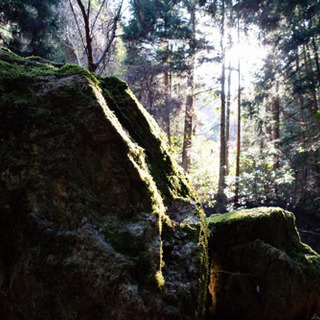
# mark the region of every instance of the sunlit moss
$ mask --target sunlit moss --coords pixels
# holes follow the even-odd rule
[[[6,48],[0,48],[0,56],[1,60],[12,63],[22,63],[26,60],[25,59],[14,53],[10,50]]]
[[[103,94],[107,101],[109,108],[113,111],[120,121],[123,126],[129,133],[136,143],[146,151],[145,156],[146,163],[151,174],[154,178],[156,184],[163,198],[165,203],[179,198],[196,200],[197,196],[186,177],[182,172],[182,170],[172,159],[169,153],[164,134],[151,116],[141,105],[128,87],[126,83],[114,77],[100,79],[100,86],[103,90]]]
[[[85,78],[87,79],[93,84],[97,85],[97,81],[96,76],[92,73],[88,71],[89,70],[85,68],[78,65],[70,64],[64,64],[59,70],[59,74],[64,76],[81,75]]]
[[[162,270],[158,270],[156,273],[156,276],[155,277],[159,288],[163,287],[165,284],[165,280],[161,271]]]
[[[164,220],[168,225],[172,225],[170,219],[166,214],[161,195],[159,193],[155,183],[151,175],[150,174],[143,155],[142,153],[142,149],[129,138],[119,121],[113,112],[111,112],[97,83],[90,82],[90,86],[91,86],[96,97],[99,103],[103,109],[105,114],[108,119],[113,125],[117,130],[121,137],[129,148],[128,153],[128,157],[139,174],[142,181],[144,181],[147,187],[149,192],[149,196],[152,201],[152,209],[153,213],[157,215],[158,219],[159,235],[160,250],[159,255],[159,270],[156,272],[155,277],[159,287],[163,287],[165,280],[162,274],[162,267],[164,264],[162,250],[162,242],[161,240],[162,224]]]

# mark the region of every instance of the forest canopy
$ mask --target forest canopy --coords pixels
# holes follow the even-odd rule
[[[0,46],[24,56],[36,56],[62,63],[74,63],[85,67],[101,76],[114,75],[126,81],[142,104],[154,117],[167,135],[168,144],[177,161],[185,169],[208,211],[222,212],[234,207],[275,204],[291,209],[299,208],[320,214],[320,64],[319,60],[320,32],[320,2],[315,0],[254,0],[129,0],[54,0],[42,1],[0,0]]]

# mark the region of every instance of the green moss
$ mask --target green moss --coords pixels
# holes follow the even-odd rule
[[[10,50],[6,48],[0,48],[0,59],[7,62],[14,63],[24,63],[25,59],[21,57],[20,56],[15,54]]]
[[[127,150],[128,157],[140,176],[141,180],[145,183],[146,191],[145,193],[147,198],[149,198],[152,204],[152,210],[153,214],[157,215],[158,220],[159,240],[160,245],[159,252],[159,267],[155,275],[156,281],[161,288],[164,284],[164,279],[162,275],[162,267],[164,264],[162,254],[162,242],[161,237],[163,220],[170,225],[170,220],[165,213],[165,208],[163,204],[162,198],[158,191],[157,187],[149,171],[145,161],[145,157],[141,153],[141,147],[135,143],[131,141],[130,137],[127,134],[122,125],[114,113],[109,108],[99,87],[95,82],[91,82],[91,86],[96,97],[102,107],[107,118],[117,130],[122,140],[124,141],[128,151]],[[121,86],[122,82],[116,82]],[[113,83],[116,80],[113,77]]]
[[[306,266],[306,265],[310,266],[310,271],[313,276],[315,276],[319,277],[320,273],[320,255],[318,254],[307,245],[303,243],[300,243],[299,247],[297,248],[292,247],[288,249],[288,251],[292,258],[295,264],[301,267]]]
[[[296,246],[300,243],[300,238],[295,227],[295,219],[293,214],[280,208],[267,208],[263,207],[247,210],[236,211],[220,215],[215,215],[211,217],[207,218],[208,227],[213,234],[226,232],[226,230],[236,235],[235,239],[231,238],[226,238],[226,246],[239,242],[252,241],[258,238],[279,248],[283,247]],[[269,230],[273,230],[272,234]]]
[[[22,64],[12,65],[11,63],[4,61],[0,61],[0,68],[1,70],[0,79],[13,80],[26,79],[31,77],[52,75],[57,73],[58,69],[51,65],[47,65],[41,64],[35,66],[31,65],[26,65]]]
[[[77,74],[81,75],[89,80],[96,82],[96,76],[88,71],[86,68],[77,65],[67,64],[61,65],[52,63],[39,57],[34,56],[23,58],[13,53],[9,50],[5,49],[0,49],[0,59],[1,77],[7,79],[30,78],[39,76],[43,75],[44,76],[53,75],[66,77]]]
[[[85,68],[78,65],[70,64],[64,64],[59,70],[59,74],[62,76],[66,77],[74,75],[82,75],[82,76],[95,84],[97,84],[97,80],[95,75],[92,73],[88,71],[89,70]]]
[[[163,198],[165,203],[173,199],[184,198],[194,200],[198,198],[181,169],[172,161],[168,151],[168,147],[165,142],[165,136],[158,126],[155,121],[139,103],[131,92],[126,83],[113,77],[109,78],[100,79],[100,85],[108,105],[117,117],[123,126],[134,140],[145,152],[145,160],[149,170]]]
[[[224,223],[228,224],[237,223],[242,223],[246,224],[251,221],[258,219],[269,219],[270,216],[277,216],[281,218],[290,219],[294,219],[294,215],[291,213],[280,208],[260,207],[258,208],[235,211],[223,214],[216,214],[212,215],[206,219],[208,225],[213,224]]]

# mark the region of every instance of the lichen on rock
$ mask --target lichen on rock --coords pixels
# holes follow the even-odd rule
[[[197,203],[198,199],[181,170],[171,159],[159,128],[135,98],[126,84],[115,78],[101,78],[78,66],[66,65],[54,65],[36,58],[21,58],[6,50],[0,49],[0,140],[1,144],[0,157],[1,170],[0,183],[0,319],[201,319],[204,315],[207,261],[207,230],[202,210]]]

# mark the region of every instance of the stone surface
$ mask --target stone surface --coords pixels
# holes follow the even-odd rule
[[[207,220],[212,236],[209,244],[211,265],[210,288],[211,297],[210,312],[214,319],[247,320],[289,320],[310,319],[315,315],[320,313],[320,256],[309,247],[300,241],[300,237],[295,227],[294,215],[279,208],[256,208],[256,209],[237,211],[221,215],[213,215]]]
[[[23,59],[5,50],[0,50],[0,259],[0,319],[95,319],[129,320],[158,319],[201,319],[205,309],[207,257],[207,231],[203,214],[196,196],[182,172],[171,159],[160,130],[153,120],[136,100],[125,83],[115,78],[100,78],[77,66],[48,64],[35,57]]]

